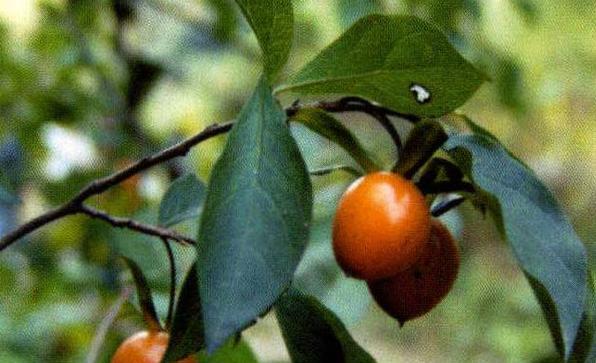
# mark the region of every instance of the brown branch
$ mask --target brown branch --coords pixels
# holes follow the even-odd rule
[[[353,112],[358,112],[365,113],[376,118],[380,115],[394,117],[398,117],[415,124],[421,120],[420,116],[398,112],[382,106],[377,105],[365,99],[358,97],[346,97],[336,101],[321,101],[308,105],[303,105],[296,103],[285,110],[289,117],[293,115],[299,110],[304,107],[310,107],[319,108],[328,112],[334,113]]]
[[[130,229],[144,234],[168,240],[173,240],[182,243],[196,245],[196,241],[188,237],[183,236],[172,230],[156,226],[145,224],[131,219],[112,216],[105,212],[83,205],[80,206],[78,213],[86,215],[92,218],[101,220],[108,223],[114,227]]]
[[[83,203],[91,197],[102,193],[112,187],[143,171],[173,158],[184,156],[189,152],[191,148],[204,141],[213,137],[227,132],[232,128],[233,122],[218,124],[214,124],[206,128],[201,132],[181,142],[159,152],[153,155],[142,159],[136,163],[126,168],[107,177],[93,181],[84,188],[76,195],[72,199],[61,206],[31,220],[4,236],[0,240],[0,251],[4,250],[21,238],[31,233],[41,227],[64,217],[80,213],[87,213],[84,209]],[[167,237],[178,241],[186,239],[179,236],[176,238],[172,237]],[[152,229],[151,235],[161,236],[161,234],[156,234]],[[146,232],[150,232],[150,230],[145,229]]]
[[[67,202],[60,206],[31,220],[0,238],[0,251],[2,251],[23,237],[48,224],[67,216],[77,214],[85,214],[93,218],[101,219],[117,227],[128,228],[146,234],[185,243],[195,244],[194,240],[180,235],[170,230],[144,224],[128,219],[111,216],[107,213],[90,208],[83,204],[88,198],[102,193],[114,186],[141,172],[172,159],[184,156],[195,146],[204,141],[232,130],[233,122],[218,124],[212,124],[199,133],[151,156],[144,158],[128,167],[109,176],[94,181],[89,184]],[[323,101],[308,105],[302,105],[296,103],[286,109],[286,114],[291,117],[300,109],[306,107],[314,107],[329,112],[360,112],[368,114],[378,119],[384,120],[389,116],[399,117],[413,123],[419,122],[420,117],[413,115],[400,113],[372,103],[364,99],[356,97],[348,97],[335,101]]]

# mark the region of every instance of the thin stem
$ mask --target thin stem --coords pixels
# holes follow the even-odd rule
[[[346,97],[336,101],[321,101],[308,105],[300,106],[302,105],[294,105],[286,109],[289,116],[298,111],[302,107],[313,107],[322,109],[328,112],[336,113],[349,112],[361,112],[371,115],[378,112],[390,117],[398,117],[415,124],[421,120],[420,116],[398,112],[382,106],[376,105],[365,99],[358,97]]]
[[[345,97],[339,100],[339,102],[344,104],[344,107],[351,103],[355,104],[359,104],[365,107],[369,110],[369,115],[376,119],[386,131],[388,133],[396,147],[397,151],[398,158],[403,147],[403,145],[400,136],[395,127],[391,122],[388,116],[388,113],[393,113],[393,111],[387,109],[382,107],[373,105],[372,103],[367,100],[357,97]]]
[[[431,215],[434,217],[438,217],[444,214],[463,203],[466,199],[466,198],[462,196],[458,196],[458,197],[441,202],[434,206],[431,211]]]
[[[147,235],[174,240],[180,243],[187,244],[196,245],[196,241],[188,237],[183,236],[174,231],[164,228],[146,224],[131,219],[112,216],[103,211],[92,208],[81,204],[79,213],[84,214],[92,218],[101,220],[106,222],[114,227],[130,229]]]
[[[177,278],[176,265],[172,247],[170,243],[167,238],[162,238],[167,253],[170,266],[170,285],[169,294],[170,292],[168,307],[167,315],[165,324],[166,330],[170,329],[173,317],[175,300],[176,290],[176,284]]]
[[[181,142],[159,152],[151,156],[147,157],[128,167],[107,177],[93,181],[84,188],[70,200],[64,204],[46,213],[31,220],[4,236],[0,240],[0,251],[4,250],[21,238],[44,226],[64,217],[84,212],[82,205],[88,198],[102,193],[112,187],[143,171],[174,158],[184,156],[189,152],[191,148],[204,141],[227,132],[233,127],[233,121],[221,124],[214,124],[206,128],[201,132]],[[181,239],[168,235],[168,238],[177,240]]]

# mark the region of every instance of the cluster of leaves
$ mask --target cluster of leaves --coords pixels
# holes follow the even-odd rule
[[[373,361],[353,341],[337,318],[317,301],[289,286],[305,249],[311,222],[312,192],[305,164],[286,125],[287,117],[272,95],[287,91],[306,96],[357,95],[404,113],[428,117],[444,116],[465,102],[485,78],[455,52],[445,37],[432,26],[416,18],[377,15],[363,18],[287,82],[272,91],[279,73],[288,59],[293,36],[292,5],[290,1],[238,1],[238,6],[255,33],[263,52],[264,75],[240,115],[222,156],[214,169],[204,201],[205,187],[192,176],[183,177],[174,183],[162,202],[158,223],[168,226],[200,218],[198,262],[188,273],[179,296],[172,327],[172,342],[166,362],[205,349],[217,352],[209,359],[228,354],[239,354],[238,361],[249,361],[250,351],[244,344],[234,345],[235,336],[274,306],[292,358],[296,361],[336,360]],[[570,361],[589,361],[594,354],[594,296],[587,278],[587,266],[584,248],[550,194],[527,167],[513,156],[492,136],[469,121],[454,117],[459,128],[452,128],[443,149],[462,169],[480,192],[482,204],[488,207],[503,235],[510,243],[542,306],[561,355]],[[82,50],[64,50],[74,42],[65,41],[56,48],[44,48],[44,39],[70,39],[55,34],[73,35],[63,21],[44,28],[54,32],[38,41],[34,48],[46,58],[64,62],[53,68],[60,70],[49,87],[27,95],[39,83],[36,73],[20,69],[12,73],[28,75],[19,82],[23,99],[28,100],[42,93],[57,96],[56,102],[36,112],[45,117],[33,117],[35,128],[39,127],[50,113],[63,109],[70,110],[69,103],[91,102],[89,94],[71,94],[72,58],[66,59],[59,54],[77,54],[76,69],[104,71],[106,65],[89,62]],[[338,124],[332,116],[318,110],[306,109],[292,119],[347,148],[365,171],[374,168],[375,162],[349,133],[332,126]],[[236,21],[228,2],[211,1],[217,10],[217,37],[229,38]],[[431,91],[431,101],[420,105],[410,90],[413,82]],[[463,11],[469,1],[448,1],[445,8],[437,7],[433,20],[439,23],[443,10]],[[133,242],[117,246],[121,254],[138,257],[143,249]],[[96,119],[88,114],[61,115],[54,116],[62,121]],[[84,16],[82,1],[74,2],[68,17]],[[118,103],[128,103],[125,97],[107,89],[102,103],[110,104],[112,96],[123,97]],[[0,209],[12,200],[0,183]],[[354,1],[339,1],[354,14],[360,14]],[[113,145],[108,149],[126,156],[131,150]],[[497,76],[515,83],[515,72]],[[305,327],[300,316],[312,316],[312,325]],[[424,7],[436,2],[412,2],[411,7]],[[505,87],[503,95],[512,95],[511,87]],[[453,24],[443,24],[444,29],[456,28]],[[63,13],[46,19],[61,19]],[[130,60],[130,70],[139,64]],[[70,188],[76,187],[76,180],[68,183]],[[124,18],[131,15],[125,11],[119,14]],[[450,32],[451,41],[460,41]],[[226,356],[220,361],[234,361]],[[19,155],[12,151],[3,155]]]
[[[173,338],[165,361],[171,361],[206,348],[207,352],[216,351],[274,306],[291,356],[296,361],[372,361],[371,357],[353,342],[338,319],[318,302],[289,287],[306,245],[311,220],[312,192],[306,165],[286,124],[287,116],[276,101],[271,86],[288,57],[292,38],[292,7],[290,1],[237,1],[256,35],[264,54],[264,74],[239,116],[227,142],[225,150],[213,170],[200,220],[196,266],[191,269],[181,292],[172,329]],[[510,243],[543,308],[560,354],[568,361],[586,361],[593,343],[593,293],[589,284],[585,249],[550,193],[524,164],[509,153],[494,136],[464,117],[448,114],[468,99],[485,78],[452,48],[444,35],[427,23],[413,17],[373,15],[359,20],[343,35],[318,55],[275,93],[290,91],[303,95],[346,95],[363,97],[403,113],[424,117],[444,117],[445,125],[451,124],[443,149],[455,162],[478,190],[482,205],[490,211],[503,235]],[[324,112],[297,113],[299,121],[341,145],[349,145],[365,170],[372,164],[349,133],[333,125],[332,117]],[[412,91],[412,84],[423,86],[431,95],[430,102],[421,102]],[[188,195],[190,188],[179,188],[179,193]],[[302,324],[302,316],[309,316],[309,325]]]

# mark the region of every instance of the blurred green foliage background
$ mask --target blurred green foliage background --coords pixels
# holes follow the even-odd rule
[[[252,90],[260,71],[260,54],[256,39],[231,0],[0,0],[0,235],[24,221],[65,200],[90,180],[107,174],[216,122],[233,119]],[[413,14],[433,22],[445,32],[459,51],[492,79],[461,109],[500,138],[513,152],[530,165],[557,196],[594,259],[596,227],[591,211],[596,204],[596,59],[596,5],[593,1],[521,0],[478,1],[470,0],[295,0],[296,31],[293,54],[283,76],[291,74],[362,15],[373,12]],[[462,270],[452,293],[435,311],[400,328],[371,303],[364,284],[343,277],[332,259],[329,225],[337,200],[350,179],[342,174],[315,178],[315,223],[310,244],[295,283],[318,297],[347,323],[355,338],[380,362],[548,362],[557,360],[547,327],[527,282],[491,223],[467,205],[443,217],[460,242],[463,258]],[[130,279],[117,257],[121,253],[133,257],[149,272],[161,313],[166,314],[168,281],[165,251],[157,241],[80,217],[71,217],[43,229],[0,254],[0,362],[83,362],[97,349],[99,362],[106,362],[121,340],[143,326],[132,304],[126,304],[98,346],[98,327]],[[172,179],[186,172],[196,172],[205,183],[226,139],[222,137],[203,143],[186,158],[152,170],[100,196],[93,204],[114,214],[155,223],[158,203]],[[287,354],[272,315],[244,333],[247,341],[262,362],[286,362]],[[350,162],[348,156],[332,144],[297,126],[293,131],[311,168]],[[355,114],[342,118],[379,160],[390,166],[392,143],[375,122]],[[194,256],[193,249],[178,247],[176,253],[181,270],[187,269]],[[185,233],[196,234],[195,222],[180,227]],[[286,106],[294,99],[282,99]]]

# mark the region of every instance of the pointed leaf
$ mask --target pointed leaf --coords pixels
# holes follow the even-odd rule
[[[459,133],[452,133],[444,148],[456,161],[462,169],[481,191],[487,194],[492,201],[488,205],[498,224],[501,231],[509,242],[520,265],[526,274],[542,306],[556,341],[565,358],[569,357],[579,328],[586,299],[587,269],[587,260],[585,248],[551,193],[537,178],[534,173],[512,155],[488,132],[468,121],[473,134]]]
[[[196,264],[193,264],[186,277],[179,295],[170,334],[170,341],[162,362],[165,363],[175,362],[199,351],[204,348],[204,339],[202,315]]]
[[[320,53],[309,63],[286,85],[276,91],[280,92],[290,90],[300,94],[309,95],[335,94],[357,96],[367,98],[400,112],[425,116],[436,116],[448,113],[464,103],[483,82],[484,77],[462,57],[455,50],[441,32],[426,22],[411,16],[370,15],[359,20],[345,33]]]
[[[287,293],[282,296],[276,305],[276,316],[293,363],[325,363],[330,362],[367,363],[376,362],[373,358],[355,342],[343,324],[334,314],[315,299],[291,288]]]
[[[366,151],[349,129],[348,129],[335,118],[322,110],[314,108],[302,108],[296,114],[292,115],[291,120],[302,124],[311,130],[317,133],[342,147],[366,172],[374,171],[380,169],[378,165],[369,157]]]
[[[266,82],[262,79],[253,95],[238,117],[237,122],[231,132],[224,152],[213,169],[199,231],[198,257],[199,277],[207,348],[211,353],[231,336],[244,328],[269,309],[288,285],[305,248],[312,211],[312,192],[309,176],[298,148],[288,129],[284,112],[273,98]]]
[[[400,154],[400,158],[395,171],[410,179],[433,155],[444,143],[448,137],[440,123],[433,120],[425,120],[418,123],[411,132]]]
[[[155,331],[162,330],[153,301],[150,288],[146,279],[141,269],[132,259],[122,256],[121,257],[124,261],[131,272],[136,288],[140,307],[145,321],[149,330]]]
[[[178,178],[173,182],[161,201],[158,218],[158,223],[165,227],[169,227],[189,219],[196,218],[199,214],[205,198],[206,189],[203,183],[193,174],[188,174]]]
[[[285,64],[288,58],[291,49],[293,38],[293,10],[291,0],[236,0],[244,15],[256,35],[264,55],[264,64],[265,73],[271,83],[277,74]]]

